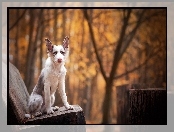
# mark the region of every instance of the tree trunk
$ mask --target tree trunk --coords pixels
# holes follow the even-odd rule
[[[96,102],[94,102],[95,100],[95,95],[98,91],[97,90],[98,86],[97,77],[98,79],[98,74],[99,74],[96,68],[96,74],[92,80],[91,89],[92,89],[90,95],[91,93],[91,97],[90,110],[89,108],[90,114],[89,112],[90,116],[90,118],[89,116],[90,120],[94,120],[95,118],[94,111],[92,111],[96,108],[94,106]]]
[[[47,18],[47,21],[45,25],[46,30],[45,34],[46,38],[50,38],[48,39],[52,40],[52,38],[50,34],[50,21],[51,17],[50,19],[51,14],[50,13],[50,9],[47,9],[45,15],[46,13],[45,18],[46,20]]]
[[[89,78],[87,78],[86,91],[86,96],[85,100],[86,98],[85,107],[85,113],[86,119],[89,119],[90,117],[90,112],[91,98],[91,79]]]
[[[40,59],[39,60],[40,62],[39,67],[40,65],[39,69],[39,73],[40,73],[43,67],[42,68],[43,62],[42,63],[43,55],[43,45],[41,44],[45,43],[43,41],[44,37],[43,39],[45,26],[44,23],[41,28],[41,32],[40,41],[41,41],[40,46],[40,52],[39,57]]]
[[[25,81],[24,79],[27,88],[30,94],[31,91],[29,87],[28,87],[30,82],[31,82],[30,78],[31,66],[31,60],[34,59],[32,55],[33,53],[33,40],[32,42],[33,37],[34,23],[35,19],[33,10],[29,10],[30,18],[30,23],[29,21],[30,25],[29,34],[29,39],[27,52],[26,59],[27,60],[26,63],[26,68],[25,77]]]
[[[106,84],[105,91],[105,95],[103,105],[103,115],[102,124],[106,124],[111,123],[110,112],[111,103],[112,97],[112,83],[109,79]]]
[[[62,20],[62,39],[64,39],[64,38],[66,35],[65,36],[66,32],[66,14],[65,10],[67,9],[63,9]],[[61,41],[62,41],[62,40],[61,39]]]
[[[57,28],[58,14],[58,10],[56,8],[54,11],[54,39],[56,45],[57,43]]]

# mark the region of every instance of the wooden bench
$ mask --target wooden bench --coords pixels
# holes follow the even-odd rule
[[[66,110],[65,107],[60,107],[54,114],[50,114],[50,115],[45,114],[41,116],[30,119],[26,119],[24,115],[27,113],[28,113],[27,107],[28,97],[29,99],[29,94],[25,85],[21,77],[19,72],[15,66],[10,63],[9,64],[9,89],[7,105],[7,124],[10,125],[25,125],[23,124],[30,125],[49,125],[68,124],[86,124],[85,118],[84,116],[83,109],[78,105],[73,105],[74,109],[72,110]]]

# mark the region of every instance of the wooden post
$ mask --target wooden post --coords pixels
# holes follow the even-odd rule
[[[148,88],[148,85],[132,84],[131,85],[127,85],[117,86],[116,92],[117,96],[117,124],[142,124],[140,125],[147,124],[167,124],[167,93],[165,88]]]
[[[149,88],[147,89],[130,89],[129,92],[129,123],[132,124],[149,124],[147,125],[154,124],[159,125],[161,124],[166,125],[167,123],[167,94],[166,89],[162,88]]]
[[[128,99],[129,101],[128,90],[128,85],[124,85],[120,86],[117,86],[116,92],[117,100],[117,124],[128,124],[128,119],[129,113],[128,109],[129,109],[128,103],[129,105]]]

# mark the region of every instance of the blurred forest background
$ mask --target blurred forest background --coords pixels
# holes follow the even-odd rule
[[[49,38],[53,44],[61,44],[65,36],[70,36],[70,55],[68,61],[65,65],[67,69],[66,82],[66,91],[69,103],[72,104],[78,104],[83,108],[86,120],[88,124],[113,123],[117,123],[116,119],[117,115],[116,96],[116,87],[121,85],[137,83],[144,84],[148,84],[155,87],[166,87],[166,9],[148,9],[115,9],[70,9],[66,8],[60,9],[46,9],[42,8],[38,9],[24,9],[9,9],[9,61],[15,65],[19,70],[28,90],[30,95],[33,88],[36,83],[41,70],[44,66],[45,61],[47,57],[46,48],[44,38]],[[59,94],[57,94],[55,105],[63,106]]]

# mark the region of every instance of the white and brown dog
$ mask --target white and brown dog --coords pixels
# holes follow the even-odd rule
[[[42,70],[37,83],[32,92],[29,98],[28,106],[29,112],[31,114],[25,114],[25,117],[30,118],[33,116],[37,116],[43,114],[41,113],[45,113],[49,114],[54,113],[54,111],[58,109],[58,107],[52,107],[55,101],[55,93],[57,89],[58,89],[63,103],[66,109],[72,109],[73,107],[67,102],[67,98],[65,90],[65,77],[66,73],[65,62],[66,61],[69,54],[69,38],[66,36],[64,40],[62,45],[53,45],[49,39],[45,39],[46,44],[48,51],[48,57],[45,64],[45,68],[43,69]]]

